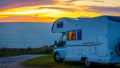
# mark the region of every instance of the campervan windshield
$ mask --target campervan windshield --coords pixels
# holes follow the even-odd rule
[[[64,46],[66,43],[66,39],[67,41],[66,37],[66,33],[62,33],[62,35],[59,40],[58,45],[59,46]]]

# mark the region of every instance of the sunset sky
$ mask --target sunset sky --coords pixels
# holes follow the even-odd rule
[[[107,15],[120,16],[120,0],[0,0],[0,22],[52,22],[61,17],[69,17],[73,18],[84,17],[94,17],[103,15]]]

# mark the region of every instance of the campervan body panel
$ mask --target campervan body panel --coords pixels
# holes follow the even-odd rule
[[[107,55],[108,57],[108,45],[107,47],[108,42],[107,39],[108,41],[108,36],[107,25],[106,20],[105,22],[103,18],[93,18],[95,19],[90,19],[82,20],[82,19],[77,22],[77,25],[75,29],[72,30],[81,29],[82,31],[82,40],[79,40],[67,41],[66,46],[67,47],[66,50],[67,54],[66,52],[66,59],[71,60],[81,60],[81,57],[85,57],[89,58],[89,61],[96,62],[101,62],[105,61],[103,62],[108,62],[109,57],[108,59]]]
[[[109,45],[111,55],[110,53],[110,55],[112,60],[109,61],[113,63],[118,63],[119,62],[120,64],[120,54],[117,54],[116,49],[118,48],[116,47],[117,45],[120,41],[120,18],[119,16],[119,20],[115,21],[117,20],[115,19],[110,20],[112,19],[108,19],[108,23],[109,21],[108,26],[108,34],[109,40],[107,41],[109,41],[108,45]]]
[[[116,50],[115,49],[115,45],[119,42],[120,42],[120,22],[110,21],[109,20],[108,26],[108,30],[109,36],[108,34],[109,38],[109,45],[111,50]],[[114,51],[114,52],[115,52],[116,51]]]
[[[56,21],[54,23],[52,27],[52,32],[55,33],[53,32],[57,33],[66,32],[70,30],[72,30],[76,28],[75,24],[78,20],[79,22],[79,19],[65,18],[61,18]]]
[[[66,46],[62,46],[64,47],[54,47],[54,54],[55,52],[59,53],[60,57],[63,59],[65,59],[66,53]]]

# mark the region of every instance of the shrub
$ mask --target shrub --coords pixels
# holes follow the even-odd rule
[[[0,57],[7,56],[12,56],[24,54],[51,54],[53,52],[53,48],[54,47],[45,45],[39,48],[30,48],[32,47],[24,48],[0,48]]]

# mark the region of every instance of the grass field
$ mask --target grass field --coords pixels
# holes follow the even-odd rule
[[[22,63],[21,64],[27,67],[38,68],[84,68],[86,67],[79,62],[71,61],[63,61],[62,63],[58,63],[54,62],[53,57],[52,55],[46,55],[48,56],[38,57],[34,59],[29,60]],[[92,67],[93,68],[110,68],[106,65],[101,65],[99,64]],[[116,68],[120,68],[119,64],[118,66],[117,64]]]
[[[34,59],[29,60],[22,63],[22,65],[29,67],[38,68],[86,68],[84,66],[80,66],[80,63],[78,62],[69,61],[65,61],[61,63],[58,63],[54,62],[53,57],[51,55],[47,55],[49,56],[38,57]]]

